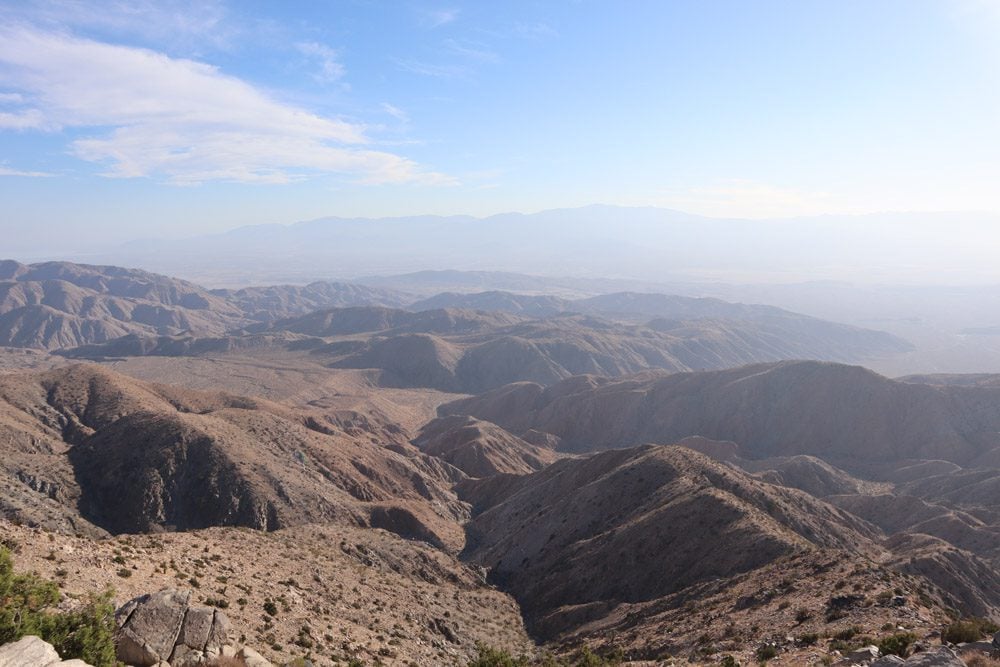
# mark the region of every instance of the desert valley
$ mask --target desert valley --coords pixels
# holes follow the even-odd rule
[[[857,364],[911,351],[900,337],[762,306],[652,293],[611,293],[576,299],[502,291],[448,292],[429,297],[347,282],[209,290],[189,282],[142,271],[58,262],[30,265],[2,263],[0,412],[4,538],[17,566],[56,581],[69,602],[111,587],[118,605],[138,595],[177,588],[229,617],[232,646],[247,646],[274,665],[305,658],[314,664],[469,664],[485,646],[532,660],[601,661],[718,663],[726,655],[744,665],[772,652],[776,664],[838,663],[867,646],[933,648],[948,625],[998,617],[1000,606],[1000,376],[927,375],[887,378]]]

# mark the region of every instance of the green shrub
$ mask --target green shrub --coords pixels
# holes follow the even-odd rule
[[[730,655],[725,655],[722,659],[720,663],[720,667],[740,667],[739,663],[734,657]]]
[[[91,597],[86,604],[72,611],[59,613],[50,609],[60,601],[57,585],[34,574],[14,574],[12,556],[7,548],[0,546],[0,645],[14,641],[26,635],[36,635],[53,645],[63,659],[77,658],[97,667],[110,667],[116,664],[113,636],[114,630],[114,610],[111,591]]]
[[[885,637],[879,641],[878,648],[883,655],[896,655],[904,658],[908,655],[910,646],[916,641],[916,636],[911,633],[898,633]]]
[[[979,618],[969,618],[962,620],[953,622],[943,629],[941,638],[943,642],[956,644],[979,641],[986,635],[992,634],[998,631],[999,627],[990,620]]]
[[[529,664],[527,659],[522,657],[514,658],[507,652],[503,650],[490,647],[482,644],[477,644],[477,656],[472,661],[468,663],[468,667],[527,667]]]
[[[756,652],[756,657],[759,662],[765,662],[778,656],[777,647],[766,644],[759,647]]]

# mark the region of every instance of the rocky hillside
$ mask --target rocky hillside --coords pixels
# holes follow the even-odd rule
[[[139,595],[176,587],[191,590],[191,603],[221,609],[230,620],[232,641],[252,647],[277,666],[309,654],[317,667],[342,666],[352,659],[368,664],[466,665],[479,641],[517,653],[532,653],[534,645],[525,632],[515,600],[483,582],[479,571],[424,543],[400,538],[385,531],[346,526],[299,526],[267,532],[222,528],[150,535],[125,535],[100,541],[44,532],[0,520],[0,535],[17,550],[13,557],[18,571],[35,571],[58,582],[67,597],[113,588],[117,606]]]
[[[463,540],[457,522],[467,512],[449,488],[461,474],[455,468],[412,450],[401,435],[395,452],[387,448],[386,432],[368,433],[354,426],[349,432],[323,414],[293,410],[267,401],[146,384],[94,366],[79,365],[38,374],[0,375],[0,441],[4,489],[0,498],[5,516],[67,532],[131,533],[228,525],[270,530],[309,522],[342,523],[380,527],[448,549],[460,548]]]
[[[228,331],[257,322],[301,315],[320,308],[356,305],[399,305],[409,299],[391,291],[339,283],[316,283],[305,286],[283,286],[210,291],[189,282],[136,269],[55,262],[27,265],[8,260],[0,262],[0,345],[51,350],[105,342],[129,334],[149,336],[189,333],[201,336],[220,335]]]
[[[560,457],[550,448],[532,444],[491,423],[464,416],[453,416],[434,420],[425,426],[413,442],[421,451],[441,459],[458,468],[471,477],[480,478],[504,473],[513,474],[523,474],[540,470]]]
[[[562,451],[590,451],[650,442],[671,443],[693,435],[738,443],[749,459],[810,454],[850,470],[886,464],[898,469],[905,460],[947,460],[963,466],[992,461],[1000,445],[1000,390],[992,388],[943,387],[895,382],[859,367],[813,362],[785,362],[701,373],[649,374],[620,379],[575,377],[549,387],[528,383],[514,384],[443,407],[445,414],[467,414],[496,423],[517,435],[531,429],[557,435]]]
[[[825,547],[849,550],[859,554],[875,552],[872,531],[861,521],[803,493],[764,484],[685,448],[647,447],[607,452],[581,460],[560,461],[538,473],[510,481],[507,491],[469,524],[467,556],[491,569],[493,580],[512,593],[522,605],[531,628],[547,639],[576,625],[595,620],[619,604],[644,602],[670,595],[702,581],[744,573],[810,547]],[[465,492],[481,510],[473,485]]]

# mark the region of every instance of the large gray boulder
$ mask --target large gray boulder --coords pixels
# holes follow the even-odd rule
[[[939,646],[914,655],[907,659],[905,663],[905,667],[965,667],[965,663],[959,658],[956,652],[947,647]]]
[[[869,667],[895,667],[899,665],[904,665],[905,663],[904,659],[898,656],[892,655],[888,655],[880,658],[872,663]]]
[[[170,658],[182,626],[190,598],[190,592],[168,589],[153,594],[141,596],[128,602],[116,612],[116,623],[119,628],[117,647],[117,658],[126,664],[138,667],[151,667]]]
[[[0,667],[91,667],[81,660],[75,660],[62,661],[54,647],[36,636],[27,636],[15,642],[9,643],[0,647]]]
[[[172,667],[188,667],[202,664],[220,656],[229,639],[230,624],[224,613],[211,607],[189,606],[191,592],[169,589],[150,595],[142,596],[126,603],[116,613],[116,621],[119,627],[117,657],[124,663],[138,667],[152,667],[162,662],[169,662]]]

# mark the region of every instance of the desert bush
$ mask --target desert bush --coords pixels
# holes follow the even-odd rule
[[[507,651],[487,646],[482,644],[477,644],[477,656],[472,661],[468,663],[468,667],[526,667],[530,664],[527,659],[522,657],[512,657]]]
[[[26,635],[35,635],[50,643],[64,659],[78,658],[97,667],[109,667],[115,665],[114,628],[112,596],[110,590],[99,596],[92,596],[86,604],[67,612],[56,612],[50,609],[61,600],[57,585],[34,574],[14,574],[11,554],[6,547],[0,547],[0,644],[15,641]]]
[[[941,641],[955,644],[978,641],[987,635],[993,634],[999,630],[998,626],[988,619],[976,618],[968,618],[951,623],[942,630]]]
[[[756,657],[759,662],[765,662],[778,656],[777,648],[772,645],[766,644],[759,647],[756,652]]]
[[[910,647],[916,640],[916,636],[911,633],[897,633],[883,638],[879,641],[878,648],[883,655],[896,655],[900,657],[907,657]]]

